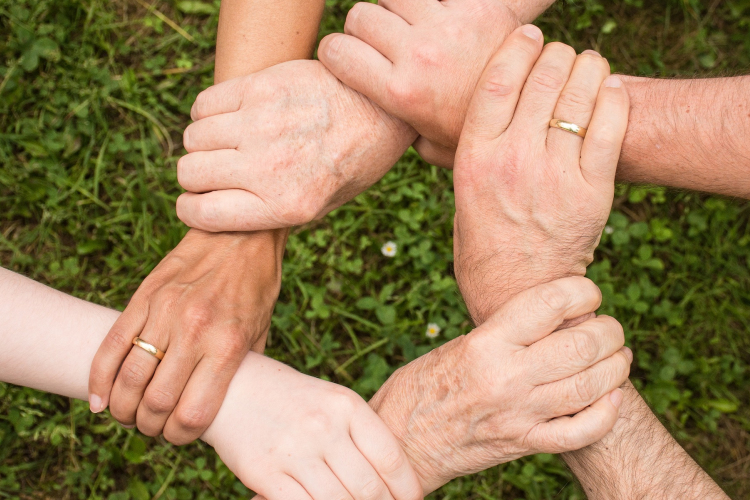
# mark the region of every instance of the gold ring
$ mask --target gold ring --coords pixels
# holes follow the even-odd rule
[[[155,357],[160,361],[165,357],[165,353],[154,346],[140,339],[140,337],[133,338],[132,344],[139,347]]]
[[[550,120],[550,127],[555,128],[571,133],[585,139],[587,133],[587,129],[572,123],[557,119]]]

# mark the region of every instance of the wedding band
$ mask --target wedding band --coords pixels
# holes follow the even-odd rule
[[[165,353],[154,346],[140,339],[140,337],[133,338],[132,344],[142,349],[155,357],[160,361],[165,357]]]
[[[587,133],[587,129],[572,123],[557,119],[550,120],[550,127],[555,128],[571,133],[580,137],[585,138]]]

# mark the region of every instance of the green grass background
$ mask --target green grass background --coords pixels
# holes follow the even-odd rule
[[[79,297],[121,309],[144,277],[186,232],[175,216],[176,162],[182,151],[181,136],[195,95],[211,83],[218,1],[128,0],[0,0],[0,264]],[[734,498],[750,498],[750,342],[749,205],[742,201],[651,187],[619,186],[609,225],[615,230],[604,237],[589,275],[602,287],[606,299],[602,310],[620,319],[636,355],[632,378],[676,437]],[[268,353],[308,373],[353,387],[369,397],[396,367],[471,329],[452,274],[452,194],[450,173],[428,166],[410,151],[378,185],[321,221],[295,231],[288,246],[281,297],[275,312]],[[106,415],[92,416],[84,403],[0,383],[0,498],[105,498],[113,500],[228,498],[249,494],[206,445],[196,444],[181,448],[122,429]],[[548,38],[602,51],[616,71],[633,74],[691,77],[744,72],[750,64],[750,0],[567,1],[556,5],[538,21]],[[541,454],[450,483],[430,498],[478,499],[543,498],[578,499],[585,497],[558,458]],[[328,0],[321,34],[341,30],[351,0]],[[378,250],[387,239],[399,243],[399,255],[388,260]],[[437,322],[444,330],[434,342],[424,336],[427,322]]]

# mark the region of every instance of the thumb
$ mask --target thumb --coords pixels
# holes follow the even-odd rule
[[[462,139],[469,138],[492,140],[498,137],[507,129],[513,118],[517,104],[526,81],[543,48],[543,36],[540,29],[532,25],[525,25],[511,33],[501,47],[489,61],[478,83],[468,110],[462,134]]]

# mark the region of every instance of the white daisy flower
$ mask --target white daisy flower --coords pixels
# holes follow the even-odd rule
[[[611,226],[607,225],[604,229],[604,232],[609,235],[613,234],[614,230],[615,229]]]
[[[427,326],[426,333],[425,333],[428,338],[432,339],[436,338],[440,334],[441,330],[440,326],[434,323],[429,323]]]
[[[389,257],[394,257],[397,253],[397,248],[398,248],[396,243],[391,241],[388,241],[382,246],[381,251],[384,256]]]

